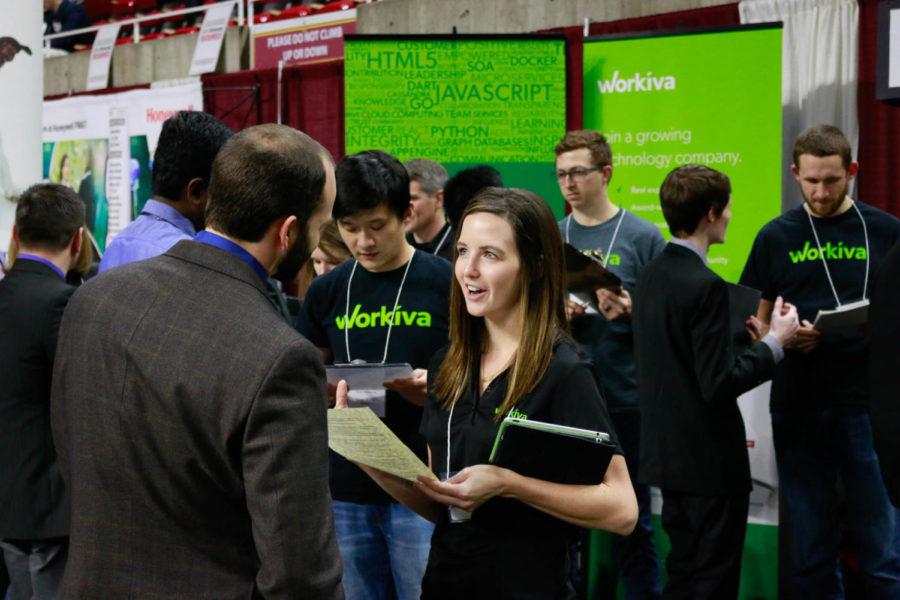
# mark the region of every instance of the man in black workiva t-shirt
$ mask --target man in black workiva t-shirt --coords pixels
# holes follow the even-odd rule
[[[425,444],[418,430],[426,397],[426,368],[433,354],[447,343],[451,268],[446,260],[415,249],[404,238],[403,221],[409,212],[410,188],[406,169],[393,157],[381,151],[369,151],[346,157],[336,169],[337,194],[333,211],[341,235],[355,258],[314,280],[306,295],[298,325],[300,332],[323,351],[325,362],[344,363],[360,360],[370,363],[409,362],[415,369],[416,378],[392,382],[386,392],[363,397],[351,392],[350,401],[370,406],[397,436],[423,460],[427,460]],[[421,581],[429,553],[432,524],[393,500],[358,467],[331,452],[331,484],[338,541],[344,564],[344,586],[348,598],[388,599],[392,586],[400,600],[419,598]]]
[[[854,542],[868,598],[900,598],[900,563],[893,539],[896,518],[879,471],[868,410],[867,344],[864,332],[853,328],[825,334],[812,327],[817,313],[868,298],[873,277],[881,261],[900,236],[900,219],[848,197],[848,184],[858,171],[847,140],[837,128],[820,124],[803,132],[795,142],[792,168],[805,202],[767,224],[758,234],[740,282],[763,291],[758,318],[768,323],[777,295],[796,306],[803,324],[794,345],[786,347],[785,360],[776,368],[772,389],[771,410],[780,488],[786,500],[793,559],[791,581],[795,595],[805,598],[843,598],[837,561],[841,527],[839,516],[837,482],[841,480],[847,505],[846,527]]]

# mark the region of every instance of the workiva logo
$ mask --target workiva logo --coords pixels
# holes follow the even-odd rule
[[[867,260],[867,249],[863,246],[845,246],[843,241],[835,245],[828,241],[821,249],[817,247],[811,247],[810,241],[806,240],[804,247],[800,250],[788,252],[790,259],[793,264],[809,261],[814,261],[819,260],[823,257],[828,260]]]
[[[601,94],[614,93],[648,92],[653,91],[670,91],[676,89],[676,77],[668,75],[660,76],[654,76],[651,71],[643,75],[639,73],[635,73],[632,77],[626,78],[620,78],[618,70],[615,70],[611,79],[597,81],[598,87]]]

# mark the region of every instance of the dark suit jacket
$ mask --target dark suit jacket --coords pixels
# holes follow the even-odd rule
[[[0,412],[0,538],[29,540],[67,536],[69,531],[68,497],[59,472],[50,426],[50,401],[51,379],[58,330],[65,307],[75,288],[65,283],[51,267],[35,261],[23,259],[17,261],[11,271],[0,283]]]
[[[252,269],[230,253],[193,241],[182,241],[162,256],[116,268],[85,283],[73,297],[62,323],[53,388],[52,421],[64,475],[72,487],[72,525],[68,563],[63,585],[66,598],[235,598],[343,598],[328,482],[325,379],[319,352],[287,324],[267,298],[265,287]]]
[[[737,396],[770,378],[775,364],[772,352],[764,343],[758,342],[736,358],[732,349],[727,286],[723,280],[704,265],[699,256],[689,249],[669,243],[661,254],[641,271],[635,293],[633,319],[641,417],[640,481],[684,493],[726,495],[748,493],[751,487],[745,429],[736,401]]]
[[[873,430],[882,473],[893,504],[900,508],[900,409],[898,390],[900,386],[900,353],[897,348],[900,343],[900,243],[897,243],[885,258],[874,280],[869,316],[870,352],[870,376]]]

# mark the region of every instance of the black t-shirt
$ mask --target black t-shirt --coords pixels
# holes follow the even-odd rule
[[[423,252],[441,257],[448,261],[452,261],[452,254],[455,233],[449,223],[446,223],[430,242],[417,243],[412,233],[406,235],[407,242],[411,244],[414,248]]]
[[[763,299],[773,301],[779,295],[797,307],[800,319],[813,322],[819,309],[834,309],[837,305],[822,262],[807,212],[800,206],[771,221],[758,234],[741,278],[741,283],[761,290]],[[866,368],[867,348],[865,333],[861,331],[824,335],[817,348],[808,354],[787,350],[784,359],[776,368],[773,384],[771,407],[773,411],[801,410],[830,406],[865,406],[867,402]],[[853,208],[835,217],[812,218],[835,289],[842,303],[846,304],[862,299],[866,276],[866,238],[859,214],[865,219],[869,246],[869,294],[873,277],[883,258],[900,236],[900,219],[857,201],[860,214]]]
[[[350,260],[313,281],[307,293],[298,320],[298,331],[318,347],[331,349],[334,363],[348,363],[344,326],[348,327],[351,358],[378,364],[382,361],[391,314],[406,265],[392,271],[375,273],[358,266],[353,277],[350,292],[349,320],[345,315],[349,280],[355,260]],[[407,362],[415,368],[425,368],[435,352],[447,343],[450,270],[447,261],[416,251],[399,300],[386,359],[388,363]],[[331,452],[331,492],[335,500],[371,504],[383,504],[393,500],[354,464]],[[398,393],[387,391],[385,424],[422,459],[426,460],[424,442],[418,432],[422,409],[406,401]]]
[[[432,538],[432,554],[429,565],[490,561],[495,567],[494,571],[521,582],[521,578],[534,579],[534,585],[551,586],[543,589],[557,590],[566,577],[564,557],[561,563],[544,560],[538,556],[565,556],[566,548],[576,530],[573,526],[515,500],[503,498],[493,498],[474,511],[470,522],[450,524],[445,513]],[[516,417],[607,432],[618,446],[604,400],[600,394],[589,360],[571,339],[563,338],[556,346],[548,370],[536,388],[522,399],[510,413]],[[505,396],[508,382],[506,371],[494,379],[479,398],[477,368],[475,374],[465,395],[456,403],[451,424],[450,471],[454,472],[475,464],[487,464],[499,426],[496,413]],[[431,451],[432,469],[439,476],[446,471],[448,412],[433,392],[433,382],[447,349],[435,355],[429,368],[429,398],[424,411],[420,430]],[[555,565],[563,564],[562,571],[557,573]],[[554,593],[534,597],[554,597]],[[500,568],[507,564],[513,569]]]

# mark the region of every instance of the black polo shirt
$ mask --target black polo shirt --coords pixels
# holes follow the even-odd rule
[[[474,511],[470,522],[450,524],[445,513],[434,534],[426,581],[451,586],[453,581],[470,580],[461,573],[473,574],[479,586],[478,573],[491,577],[500,597],[520,588],[529,592],[526,597],[554,598],[560,596],[568,574],[567,546],[576,532],[575,527],[515,500],[504,498],[493,498]],[[516,417],[607,432],[618,446],[608,413],[589,362],[571,339],[563,337],[555,348],[548,370],[535,389],[520,401],[511,414]],[[450,471],[457,471],[469,466],[487,463],[499,426],[496,415],[507,391],[508,372],[501,373],[479,396],[478,368],[466,393],[456,404],[450,428]],[[433,380],[446,353],[446,348],[435,355],[429,368],[429,398],[424,411],[420,430],[431,450],[432,468],[438,476],[446,470],[448,412],[433,392]]]

